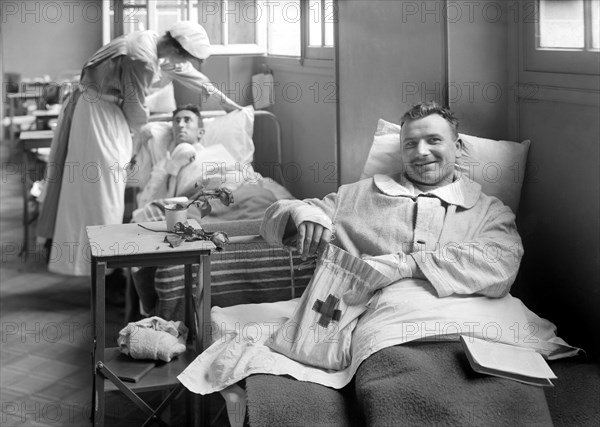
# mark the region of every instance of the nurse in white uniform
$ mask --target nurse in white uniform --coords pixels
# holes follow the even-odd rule
[[[140,31],[117,38],[103,47],[87,62],[82,71],[79,87],[64,105],[52,145],[45,192],[37,232],[39,236],[52,239],[48,265],[51,272],[79,276],[90,275],[90,250],[85,227],[91,225],[117,224],[123,221],[126,168],[132,157],[132,135],[148,122],[149,115],[144,101],[150,87],[164,85],[175,79],[193,91],[205,96],[216,97],[227,112],[241,107],[213,86],[207,77],[195,69],[191,62],[200,63],[210,55],[210,44],[206,32],[199,24],[183,21],[176,23],[163,37],[152,31]]]

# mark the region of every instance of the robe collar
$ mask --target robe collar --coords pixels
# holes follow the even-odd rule
[[[390,196],[401,197],[407,197],[416,200],[417,197],[422,196],[436,197],[448,204],[455,205],[468,209],[473,207],[479,198],[481,191],[481,187],[478,183],[459,177],[450,184],[431,190],[424,192],[416,187],[403,173],[393,175],[386,175],[376,174],[373,178],[375,186],[383,193]]]

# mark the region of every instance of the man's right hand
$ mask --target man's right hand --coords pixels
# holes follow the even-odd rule
[[[196,151],[192,145],[187,143],[179,143],[171,153],[167,153],[167,159],[165,167],[168,174],[170,175],[177,176],[181,168],[187,165],[193,161],[196,155]]]
[[[297,238],[296,243],[298,252],[303,260],[306,260],[308,256],[312,256],[316,254],[317,250],[321,249],[331,241],[331,231],[328,229],[317,223],[305,221],[298,226]]]

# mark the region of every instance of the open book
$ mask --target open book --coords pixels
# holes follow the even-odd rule
[[[533,385],[542,386],[553,386],[551,379],[557,378],[542,356],[532,349],[513,346],[497,342],[492,342],[468,336],[461,336],[461,342],[471,366],[476,372],[506,378]]]

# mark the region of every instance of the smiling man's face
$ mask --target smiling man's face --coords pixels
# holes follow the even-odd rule
[[[449,184],[453,181],[456,160],[462,155],[462,141],[454,133],[449,123],[441,115],[433,114],[422,118],[408,121],[402,126],[401,135],[402,156],[405,170],[409,179],[417,185],[421,184],[427,186],[438,187]]]
[[[172,126],[173,136],[177,145],[184,142],[192,144],[199,142],[204,132],[202,122],[198,116],[191,111],[187,110],[182,110],[173,116],[173,121]]]

